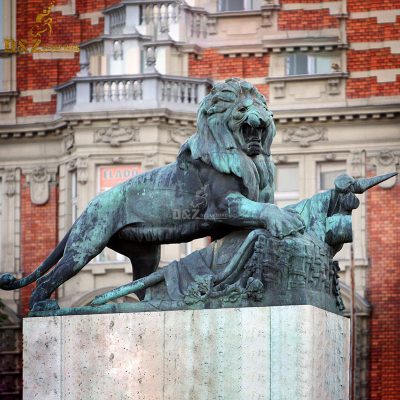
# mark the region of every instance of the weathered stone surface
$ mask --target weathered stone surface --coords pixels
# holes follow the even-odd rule
[[[24,386],[23,391],[24,395],[24,399],[35,400],[53,400],[65,398],[63,396],[61,385],[64,379],[62,371],[62,342],[62,320],[58,317],[50,317],[46,318],[42,318],[37,322],[33,319],[29,318],[24,320],[23,333],[23,361],[24,365],[23,372]]]
[[[349,321],[345,318],[308,305],[304,306],[261,307],[140,313],[68,316],[24,319],[24,399],[128,399],[163,400],[184,399],[198,400],[221,399],[253,399],[272,400],[315,399],[334,400],[347,399],[349,354]]]

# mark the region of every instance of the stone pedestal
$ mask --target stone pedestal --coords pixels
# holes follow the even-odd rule
[[[349,320],[316,307],[304,305],[294,306],[139,313],[63,316],[24,319],[24,400],[77,399],[176,400],[260,400],[318,400],[339,400],[348,398],[349,372]]]

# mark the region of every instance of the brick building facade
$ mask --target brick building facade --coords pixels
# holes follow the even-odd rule
[[[397,1],[233,0],[175,2],[166,0],[138,1],[27,0],[23,1],[0,0],[0,17],[3,22],[0,33],[0,270],[23,276],[32,272],[55,246],[90,199],[123,176],[173,162],[181,143],[195,130],[195,113],[199,102],[212,83],[234,76],[248,80],[267,96],[270,108],[274,111],[278,132],[273,148],[277,171],[277,204],[284,205],[330,187],[334,175],[345,171],[356,177],[395,171],[399,167],[400,147],[400,6]],[[396,362],[400,354],[400,343],[397,332],[400,327],[400,281],[396,272],[399,256],[399,186],[393,178],[361,199],[361,205],[354,218],[357,309],[357,399],[394,399],[398,397],[397,382],[400,377]],[[111,252],[105,252],[92,261],[79,275],[58,289],[57,297],[61,306],[87,304],[95,295],[129,280],[130,267],[126,260]],[[31,286],[16,294],[1,292],[2,301],[18,315],[26,315]],[[162,264],[205,244],[200,240],[190,244],[163,247]],[[339,255],[342,271],[342,291],[348,305],[350,253],[346,245]],[[53,46],[53,52],[32,52],[31,47]]]

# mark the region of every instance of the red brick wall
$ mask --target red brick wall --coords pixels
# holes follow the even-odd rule
[[[278,30],[313,30],[331,28],[339,28],[339,19],[329,13],[329,9],[316,10],[294,10],[280,11],[278,15]]]
[[[24,276],[35,270],[40,264],[51,252],[57,244],[58,198],[58,188],[53,184],[50,188],[50,195],[49,200],[46,204],[38,206],[31,203],[30,194],[30,187],[26,180],[26,176],[22,176],[21,181],[21,263]],[[27,315],[30,295],[35,286],[33,284],[21,289],[21,309],[22,315]]]
[[[399,68],[400,64],[400,54],[392,54],[389,46],[384,48],[358,51],[350,50],[347,53],[347,63],[349,71],[360,71],[382,69],[386,69]]]
[[[231,57],[220,54],[215,49],[205,49],[200,58],[192,54],[189,59],[189,77],[210,78],[216,80],[222,80],[232,77],[236,77],[244,79],[253,78],[262,78],[268,76],[269,70],[269,54],[264,54],[260,57],[256,57],[253,53],[246,57],[239,56],[235,57]],[[260,85],[255,85],[262,94],[268,97],[268,85],[264,84],[258,84]]]
[[[105,9],[115,4],[117,4],[121,2],[121,0],[77,0],[76,4],[77,8],[80,12],[81,13],[86,13]]]
[[[374,42],[386,40],[398,40],[400,36],[400,16],[397,16],[395,23],[378,23],[376,18],[354,19],[349,19],[347,22],[347,33],[349,42]],[[400,9],[400,6],[395,7]]]
[[[355,78],[347,80],[347,98],[363,98],[373,96],[398,96],[400,92],[400,75],[397,75],[397,79],[396,82],[390,82],[378,83],[376,77],[360,78]]]
[[[104,25],[104,17],[100,18],[98,24],[92,25],[90,19],[80,19],[79,15],[86,12],[100,11],[109,6],[119,2],[118,0],[86,1],[81,0],[76,2],[76,15],[64,15],[60,12],[52,12],[52,34],[45,33],[41,36],[43,44],[56,45],[78,45],[82,42],[98,36],[103,33]],[[18,54],[17,59],[17,90],[22,91],[44,89],[51,89],[75,76],[79,69],[79,56],[77,52],[73,59],[47,60],[34,60],[32,54]],[[30,30],[34,24],[37,14],[49,5],[51,1],[35,0],[17,0],[17,40],[24,39],[30,41],[29,45],[33,44],[29,34]],[[54,114],[56,110],[55,98],[50,102],[33,102],[31,96],[17,97],[17,116],[46,115]],[[67,4],[66,0],[61,1],[57,0],[56,5]]]
[[[400,344],[400,247],[399,243],[400,233],[400,183],[390,189],[375,188],[369,191],[367,196],[368,212],[367,216],[368,236],[368,249],[370,260],[368,280],[368,299],[372,305],[372,318],[370,324],[370,400],[390,400],[399,399],[400,370],[399,366]]]
[[[210,78],[220,80],[232,77],[248,78],[257,77],[264,77],[268,75],[269,65],[269,54],[263,54],[262,57],[257,57],[253,54],[248,57],[231,57],[220,54],[215,49],[205,49],[200,58],[196,58],[196,55],[191,55],[189,59],[189,76],[193,77]]]
[[[381,10],[400,9],[400,2],[391,0],[361,2],[357,0],[348,0],[348,11],[351,17],[347,21],[347,34],[349,43],[378,42],[393,40],[397,40],[400,36],[400,17],[398,16],[395,23],[378,23],[377,17],[365,18],[353,18],[351,13]],[[363,71],[400,68],[400,55],[391,53],[391,48],[380,48],[382,49],[362,50],[349,50],[347,54],[348,61],[347,66],[348,72]],[[372,75],[371,77],[359,78],[350,78],[347,82],[347,97],[352,98],[363,98],[373,96],[394,96],[400,94],[400,76],[398,75],[396,81],[378,83],[376,77]]]
[[[349,12],[361,12],[375,10],[388,10],[398,8],[399,4],[397,0],[370,0],[366,1],[352,0],[348,0],[347,5]]]

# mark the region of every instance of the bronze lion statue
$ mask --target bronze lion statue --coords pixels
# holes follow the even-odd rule
[[[33,273],[18,280],[11,273],[0,276],[0,289],[13,290],[37,281],[37,285],[31,297],[30,307],[38,311],[59,307],[54,300],[49,300],[54,290],[77,273],[106,246],[128,257],[132,263],[134,279],[145,277],[158,267],[161,244],[184,242],[207,236],[217,238],[239,228],[264,228],[270,235],[281,238],[304,229],[304,222],[296,211],[280,209],[274,204],[274,168],[270,153],[271,144],[276,132],[272,113],[268,110],[265,97],[251,84],[239,79],[230,79],[216,85],[200,104],[197,120],[197,132],[182,145],[176,161],[166,166],[139,175],[99,195],[92,200],[56,248]]]

